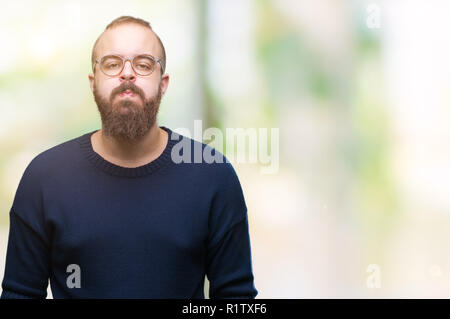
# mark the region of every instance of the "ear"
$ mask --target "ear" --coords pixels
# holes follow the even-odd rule
[[[166,73],[162,75],[160,84],[161,88],[162,97],[164,95],[168,87],[169,81],[169,75]]]
[[[93,92],[94,90],[94,85],[95,77],[93,73],[90,73],[88,76],[90,84],[91,91]]]

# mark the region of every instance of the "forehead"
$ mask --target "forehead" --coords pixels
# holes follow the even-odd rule
[[[123,24],[125,25],[120,25],[107,30],[102,34],[97,44],[96,53],[97,57],[101,57],[107,54],[118,54],[124,56],[133,56],[139,54],[145,53],[160,57],[160,51],[157,39],[153,31],[143,26],[135,24]]]

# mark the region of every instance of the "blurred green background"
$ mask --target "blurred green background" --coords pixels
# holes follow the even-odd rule
[[[0,17],[0,109],[0,267],[3,274],[9,219],[8,215],[17,186],[25,168],[32,158],[46,149],[100,127],[100,118],[89,87],[90,57],[93,43],[109,22],[121,15],[130,15],[148,20],[165,45],[170,83],[160,108],[159,124],[174,129],[182,127],[192,129],[194,120],[202,119],[204,128],[280,128],[280,141],[274,146],[280,149],[280,168],[275,174],[261,174],[258,164],[234,164],[241,182],[249,211],[255,285],[259,292],[258,298],[371,297],[448,297],[450,266],[448,254],[450,217],[448,147],[450,63],[446,59],[450,50],[446,38],[448,4],[444,1],[347,1],[330,0],[308,1],[296,0],[70,1],[21,1],[3,2]],[[379,6],[380,26],[373,28],[368,26],[370,3]],[[370,288],[368,265],[379,266],[379,288]]]

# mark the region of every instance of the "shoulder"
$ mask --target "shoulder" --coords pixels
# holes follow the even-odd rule
[[[27,165],[23,174],[22,180],[27,179],[36,182],[50,176],[60,169],[68,165],[77,158],[75,156],[79,154],[80,146],[80,140],[88,134],[87,132],[86,134],[76,137],[53,146],[37,154]]]
[[[79,149],[79,139],[87,134],[81,136],[61,143],[47,149],[38,154],[29,162],[24,171],[18,185],[13,203],[13,208],[23,214],[36,210],[40,207],[41,198],[45,187],[48,183],[56,178],[63,178],[61,174],[72,163],[76,160],[77,149]],[[34,207],[32,210],[30,207]]]
[[[209,145],[185,135],[170,131],[169,140],[170,138],[172,144],[171,153],[171,158],[174,163],[193,172],[197,176],[206,175],[209,180],[221,187],[228,187],[234,185],[239,184],[237,174],[232,164],[224,154],[215,148]]]

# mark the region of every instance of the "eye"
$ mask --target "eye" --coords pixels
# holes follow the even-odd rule
[[[150,69],[150,66],[146,64],[139,64],[138,67],[144,69]]]

